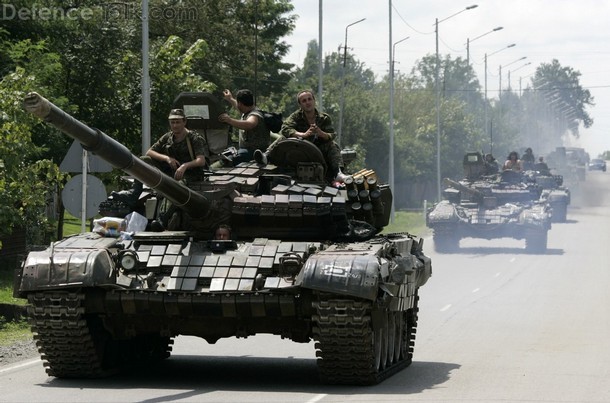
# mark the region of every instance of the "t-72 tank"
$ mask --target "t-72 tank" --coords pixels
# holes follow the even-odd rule
[[[468,153],[464,158],[465,178],[458,182],[446,178],[444,181],[447,188],[443,191],[444,199],[431,208],[427,213],[426,219],[428,227],[432,229],[435,248],[438,252],[454,252],[458,250],[460,240],[467,237],[487,239],[506,238],[525,239],[527,251],[538,253],[546,252],[548,231],[551,227],[550,206],[543,200],[539,200],[542,190],[538,185],[524,181],[521,173],[509,171],[486,176],[486,166],[480,153]]]
[[[141,181],[180,209],[188,229],[136,232],[129,239],[103,236],[91,231],[63,239],[44,250],[29,253],[17,278],[15,294],[28,300],[31,323],[48,375],[59,377],[98,377],[119,371],[132,364],[169,357],[174,336],[194,334],[212,343],[223,337],[243,338],[265,332],[303,343],[314,340],[320,377],[325,383],[374,384],[408,366],[412,360],[418,316],[418,290],[431,276],[431,260],[423,253],[423,240],[407,233],[380,234],[380,229],[388,223],[391,195],[388,185],[378,184],[374,172],[365,170],[352,176],[344,189],[332,188],[319,181],[318,149],[304,141],[288,141],[269,157],[279,165],[246,164],[218,173],[206,173],[202,181],[187,187],[140,160],[112,138],[81,123],[36,93],[26,96],[24,108],[80,142],[87,149]],[[210,230],[222,222],[233,227],[233,240],[213,240]]]
[[[551,222],[563,223],[567,221],[567,209],[571,199],[571,194],[569,189],[563,185],[563,175],[552,174],[545,163],[534,164],[534,169],[523,173],[528,180],[534,182],[542,188],[540,199],[549,204],[551,208]]]

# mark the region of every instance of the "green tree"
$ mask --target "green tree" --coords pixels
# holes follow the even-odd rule
[[[594,100],[589,91],[581,86],[580,81],[581,73],[569,67],[563,67],[557,59],[553,59],[551,63],[542,63],[537,69],[532,79],[533,89],[541,94],[555,116],[561,116],[565,121],[565,126],[573,136],[579,138],[579,124],[582,123],[585,128],[589,128],[593,124],[593,120],[586,111],[587,106],[594,106]],[[560,137],[562,133],[556,134]]]
[[[0,236],[10,235],[15,227],[25,228],[29,244],[39,244],[47,242],[53,231],[50,220],[45,213],[45,208],[57,193],[57,187],[62,180],[57,165],[48,159],[40,158],[45,150],[31,142],[31,129],[41,122],[21,109],[23,98],[27,92],[36,88],[35,77],[28,75],[22,67],[17,67],[13,73],[6,75],[0,82],[0,147],[0,159],[2,163],[0,170],[0,197],[3,201],[0,206]]]
[[[171,22],[161,18],[151,20],[151,38],[166,38],[171,35],[181,36],[189,45],[201,38],[208,43],[209,51],[206,58],[199,60],[195,65],[195,70],[200,76],[222,88],[238,89],[247,88],[254,90],[257,96],[268,96],[274,93],[281,93],[290,79],[290,70],[294,65],[283,62],[282,58],[288,54],[289,46],[283,38],[292,32],[297,16],[290,14],[295,7],[287,0],[224,0],[210,1],[187,0],[169,5],[162,1],[151,2],[154,7],[193,11],[189,18]]]

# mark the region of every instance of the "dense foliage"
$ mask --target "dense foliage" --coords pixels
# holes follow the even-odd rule
[[[69,7],[59,1],[13,0],[14,9],[52,8],[79,18],[6,19],[0,29],[0,159],[4,165],[0,173],[0,235],[10,233],[13,227],[44,228],[48,225],[44,207],[55,186],[65,182],[57,167],[72,142],[52,128],[29,117],[21,109],[23,94],[35,89],[78,118],[118,139],[136,154],[141,153],[141,4],[137,2],[112,3],[96,0],[73,1]],[[438,67],[434,55],[423,55],[408,73],[394,76],[394,123],[395,199],[396,208],[420,206],[423,200],[436,198],[436,137],[440,133],[441,176],[460,176],[462,155],[471,150],[492,151],[500,159],[512,149],[521,150],[530,145],[539,155],[553,150],[565,135],[577,136],[580,123],[587,128],[594,122],[585,109],[594,102],[590,93],[579,85],[580,73],[555,61],[541,64],[521,95],[509,89],[488,101],[472,68],[465,59],[443,56]],[[234,91],[245,87],[254,90],[259,106],[289,114],[297,108],[295,94],[303,88],[317,89],[319,65],[317,41],[310,42],[302,65],[294,66],[282,61],[289,49],[286,41],[298,19],[289,0],[182,0],[150,0],[150,57],[152,140],[167,130],[166,113],[178,92],[204,90],[218,93],[226,87]],[[359,157],[350,168],[354,170],[365,166],[375,169],[384,181],[389,177],[389,76],[377,77],[362,61],[335,51],[322,59],[324,95],[319,104],[334,118],[336,128],[341,128],[341,146],[357,149]],[[436,120],[436,70],[439,74],[440,102],[438,132]],[[119,176],[116,172],[103,179],[108,181]]]

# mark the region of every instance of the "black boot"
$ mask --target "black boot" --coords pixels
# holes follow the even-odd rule
[[[115,191],[111,192],[111,196],[113,200],[121,201],[131,208],[135,208],[137,204],[139,197],[143,190],[143,183],[137,180],[134,180],[134,183],[131,189],[117,192]]]

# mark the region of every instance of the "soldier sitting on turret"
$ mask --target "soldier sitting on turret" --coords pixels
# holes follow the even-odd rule
[[[504,171],[509,170],[520,172],[522,171],[522,166],[521,161],[517,152],[516,151],[512,151],[509,155],[502,168]]]
[[[494,156],[490,153],[489,153],[485,155],[485,159],[486,175],[492,175],[498,173],[499,169],[499,166],[497,161]]]
[[[532,149],[528,147],[525,151],[521,158],[522,166],[523,166],[523,170],[530,170],[534,169],[535,158]]]
[[[183,109],[172,109],[168,117],[171,130],[159,138],[141,158],[145,162],[158,168],[164,173],[178,180],[197,180],[201,175],[201,168],[206,165],[205,152],[205,139],[193,131],[186,129],[186,117]],[[112,199],[122,201],[133,209],[142,191],[143,186],[140,181],[135,180],[132,190],[117,192],[112,192]]]
[[[544,161],[544,159],[541,155],[539,158],[539,162],[535,164],[534,169],[544,175],[550,175],[550,170],[548,166]]]

